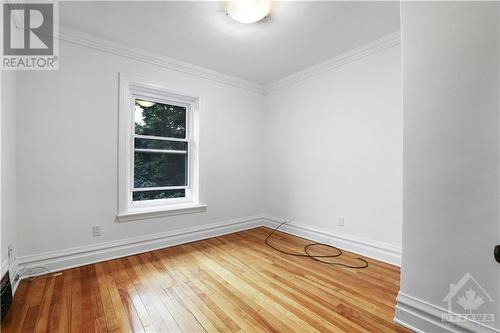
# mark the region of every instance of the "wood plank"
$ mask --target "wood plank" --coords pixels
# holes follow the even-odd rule
[[[141,298],[145,305],[158,332],[166,331],[171,332],[180,332],[181,330],[177,323],[168,310],[163,304],[161,300],[157,297],[158,293],[163,293],[163,289],[155,284],[145,270],[145,266],[138,256],[133,256],[124,261],[124,265],[127,269],[127,273],[131,278]]]
[[[409,331],[393,322],[396,295],[399,289],[399,268],[368,258],[369,267],[361,270],[345,268],[323,264],[307,258],[288,256],[278,252],[265,245],[264,240],[271,230],[263,227],[241,232],[67,270],[60,275],[49,275],[21,282],[10,311],[1,326],[2,332],[191,332],[371,332],[395,332],[404,333]],[[272,241],[277,247],[291,251],[301,252],[309,241],[277,231]],[[357,254],[346,252],[342,257],[329,259],[333,262],[356,263]],[[337,253],[333,250],[319,246],[310,250],[322,255]]]

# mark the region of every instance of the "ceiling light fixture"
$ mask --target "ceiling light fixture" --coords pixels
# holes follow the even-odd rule
[[[226,14],[238,22],[248,24],[257,22],[268,16],[270,12],[271,8],[271,4],[269,0],[228,0],[226,6]]]

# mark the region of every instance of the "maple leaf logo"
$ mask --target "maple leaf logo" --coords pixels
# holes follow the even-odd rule
[[[472,313],[472,310],[477,310],[484,302],[484,298],[479,296],[476,296],[476,292],[470,288],[468,289],[470,290],[466,291],[465,296],[460,296],[457,302],[457,303],[462,306],[465,310],[469,310],[470,313]]]

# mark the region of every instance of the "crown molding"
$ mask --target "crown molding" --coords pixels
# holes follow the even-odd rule
[[[269,84],[264,87],[264,95],[292,85],[307,79],[321,74],[339,67],[361,59],[389,48],[400,44],[400,31],[396,31],[373,41],[344,53],[328,60],[317,64],[295,73]]]
[[[184,73],[199,77],[205,79],[236,87],[251,91],[260,94],[264,94],[264,86],[215,71],[151,52],[146,51],[133,47],[119,43],[114,42],[106,39],[67,28],[61,27],[59,31],[59,39],[68,42],[104,52],[113,54],[162,67],[167,69]]]
[[[111,41],[106,39],[67,28],[61,27],[59,33],[59,39],[68,42],[100,51],[117,55],[128,58],[199,77],[205,79],[240,88],[261,94],[267,94],[289,86],[366,57],[377,53],[386,49],[400,44],[400,31],[393,32],[371,42],[356,48],[323,62],[317,64],[283,78],[267,85],[262,85],[178,60],[123,44]]]

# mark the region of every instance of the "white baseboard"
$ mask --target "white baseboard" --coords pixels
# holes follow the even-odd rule
[[[397,299],[395,322],[412,330],[419,333],[426,333],[430,332],[435,333],[485,333],[500,333],[500,330],[485,325],[477,322],[467,321],[466,324],[456,325],[442,322],[443,315],[448,315],[451,313],[446,310],[414,297],[399,292]]]
[[[93,245],[78,247],[32,255],[24,256],[17,258],[20,271],[26,271],[31,268],[42,266],[51,272],[54,272],[75,267],[118,258],[168,247],[236,232],[257,227],[262,226],[263,222],[261,216],[256,216],[234,219],[230,220],[198,227],[194,227],[175,230],[163,233],[148,235],[109,242],[105,242]],[[22,278],[48,273],[45,270],[27,275],[23,274]]]
[[[3,277],[7,272],[8,270],[10,277],[11,281],[12,293],[14,294],[17,288],[19,281],[20,280],[15,280],[15,278],[17,274],[18,268],[18,264],[16,259],[12,260],[7,259],[2,262],[1,269],[1,274],[0,276]]]
[[[393,245],[369,240],[354,236],[323,229],[311,227],[293,222],[289,222],[281,227],[280,230],[290,234],[309,239],[319,242],[333,245],[347,251],[353,252],[371,258],[398,266],[400,266],[401,260],[401,248],[397,247]],[[266,215],[262,215],[266,227],[275,228],[286,219]]]
[[[22,274],[22,278],[44,274],[48,271],[55,272],[84,265],[127,256],[200,240],[263,226],[274,228],[280,223],[284,221],[284,219],[263,215],[258,215],[249,217],[239,218],[203,226],[180,229],[167,232],[84,246],[18,257],[15,270],[21,273],[37,267],[43,267],[45,270],[34,270],[27,274]],[[298,236],[325,243],[334,244],[340,248],[372,258],[396,265],[400,265],[400,249],[387,244],[379,243],[351,236],[313,228],[293,223],[282,226],[282,231]],[[11,272],[13,279],[16,274]]]
[[[9,261],[8,259],[7,259],[3,261],[1,265],[1,271],[0,276],[3,277],[6,272],[9,271],[10,266]]]

